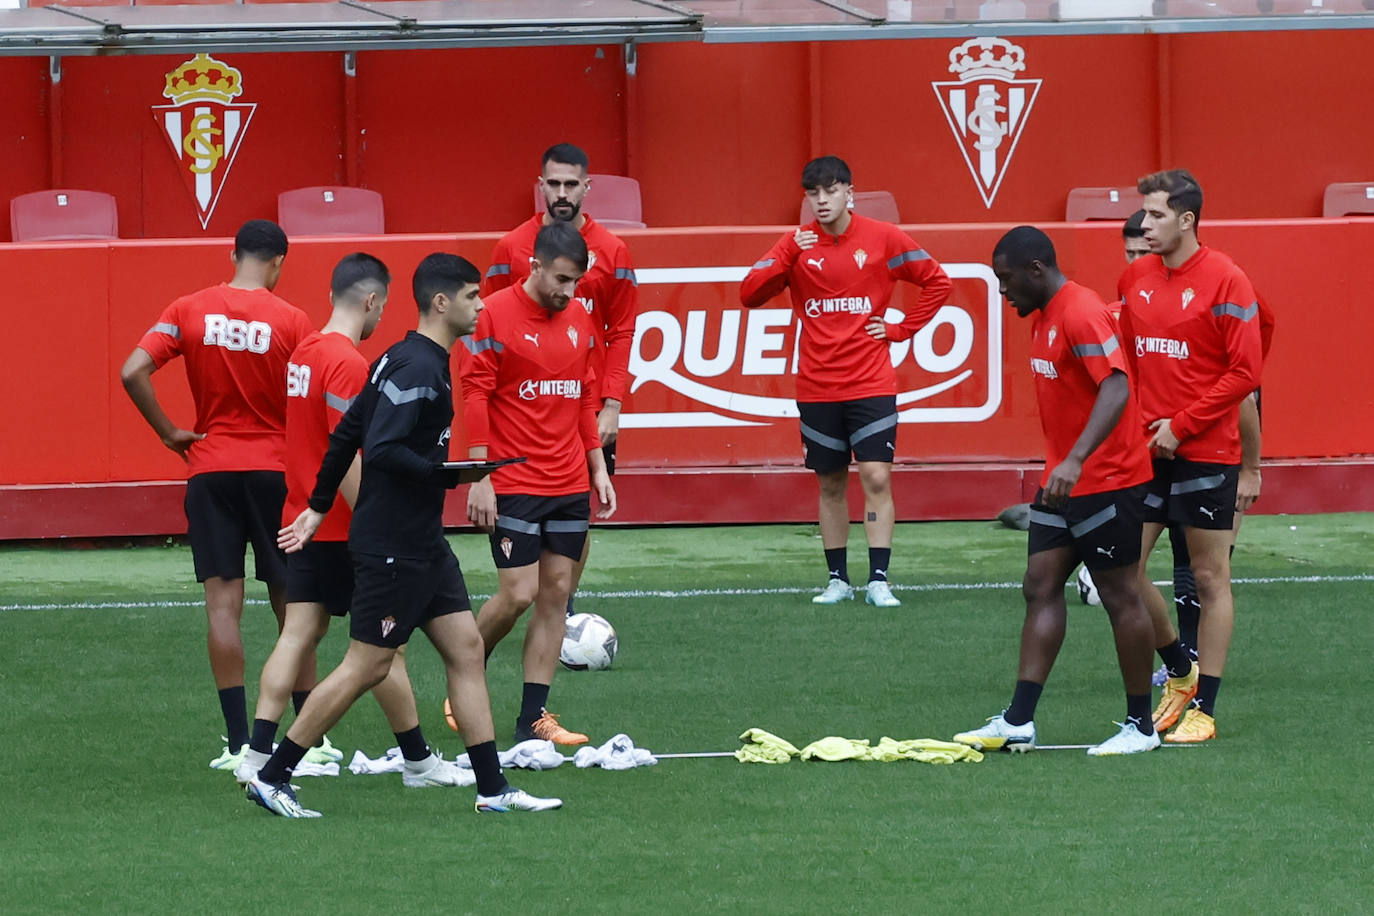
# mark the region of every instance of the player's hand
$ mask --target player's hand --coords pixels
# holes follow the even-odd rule
[[[871,316],[868,321],[865,329],[869,335],[878,340],[889,340],[888,325],[881,317],[875,316]]]
[[[185,461],[189,461],[188,454],[189,449],[194,443],[205,439],[205,435],[191,431],[178,428],[161,437],[161,441],[166,447],[179,455]]]
[[[603,470],[593,474],[592,483],[598,501],[597,518],[606,519],[611,517],[617,509],[617,497],[609,475]]]
[[[597,417],[598,432],[602,447],[607,446],[615,442],[618,436],[618,431],[621,407],[620,403],[608,400]]]
[[[1258,468],[1250,469],[1242,468],[1239,474],[1235,511],[1242,513],[1246,512],[1260,496],[1262,484],[1261,473]]]
[[[1082,475],[1082,462],[1070,455],[1052,470],[1043,491],[1043,500],[1048,506],[1059,508],[1067,505],[1072,489]]]
[[[278,547],[287,553],[299,552],[314,536],[325,516],[321,513],[307,507],[297,517],[290,525],[280,529],[278,533]]]
[[[491,532],[494,528],[497,513],[496,496],[489,477],[473,484],[469,489],[467,507],[468,518],[475,526],[484,531]]]
[[[1148,444],[1151,451],[1159,457],[1171,459],[1175,457],[1175,453],[1180,441],[1172,432],[1169,418],[1162,418],[1149,424],[1149,429],[1155,431]]]
[[[816,232],[799,228],[794,234],[794,243],[803,251],[807,250],[816,245],[819,240],[818,234]]]

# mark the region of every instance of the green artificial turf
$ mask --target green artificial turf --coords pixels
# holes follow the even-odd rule
[[[1372,891],[1371,733],[1360,727],[1370,697],[1371,556],[1374,518],[1343,515],[1250,518],[1234,563],[1238,579],[1315,577],[1316,581],[1238,583],[1236,636],[1218,706],[1219,740],[1127,759],[1089,759],[1080,751],[1047,751],[968,764],[793,763],[783,766],[742,765],[729,758],[672,760],[628,773],[573,769],[510,773],[514,784],[567,801],[553,814],[479,818],[471,809],[472,789],[403,790],[397,775],[300,779],[302,802],[326,813],[320,821],[282,821],[243,801],[228,774],[208,770],[222,727],[205,656],[203,615],[186,548],[0,549],[0,620],[6,648],[0,668],[0,786],[4,786],[0,912],[315,913],[414,912],[503,913],[571,907],[584,911],[795,913],[1006,908],[1035,912],[1366,912]],[[1025,535],[981,523],[899,525],[893,566],[902,608],[816,607],[795,590],[820,588],[824,573],[815,529],[802,526],[597,531],[579,608],[603,613],[618,629],[622,652],[610,672],[559,673],[550,706],[599,743],[621,731],[657,753],[734,750],[744,729],[760,726],[801,745],[826,736],[945,739],[999,711],[1011,696],[1020,624]],[[1105,615],[1070,598],[1069,635],[1036,717],[1042,743],[1089,743],[1107,738],[1125,708]],[[450,756],[463,750],[441,719],[442,671],[434,651],[418,637],[409,656],[427,737]],[[519,708],[519,630],[494,654],[488,676],[501,744]],[[330,734],[338,747],[378,755],[393,743],[375,703],[365,698]],[[275,629],[255,583],[245,618],[250,698]],[[483,538],[454,537],[474,594],[490,592],[495,580]],[[340,657],[346,636],[338,626],[321,648],[322,672]],[[865,559],[856,529],[850,567],[860,577]]]

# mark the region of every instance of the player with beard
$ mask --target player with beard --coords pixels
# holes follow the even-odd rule
[[[535,237],[541,228],[556,222],[566,222],[580,231],[588,250],[587,268],[577,285],[572,303],[590,316],[596,344],[591,353],[596,379],[597,419],[598,431],[608,474],[614,475],[621,407],[627,390],[629,361],[638,310],[637,279],[628,246],[585,211],[584,204],[596,205],[593,181],[588,177],[589,159],[584,151],[571,143],[560,143],[547,149],[542,156],[539,185],[547,210],[525,221],[497,242],[484,283],[484,296],[521,283],[530,275]],[[575,593],[587,559],[585,551],[574,569],[572,588]],[[566,613],[573,612],[571,596]]]

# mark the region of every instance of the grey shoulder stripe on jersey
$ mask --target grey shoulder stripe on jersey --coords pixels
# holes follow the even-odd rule
[[[488,278],[500,275],[507,275],[511,273],[511,268],[509,264],[492,264],[486,274],[487,279]]]
[[[342,398],[329,392],[325,392],[324,398],[326,405],[340,412],[346,412],[355,400],[355,398]]]
[[[1081,357],[1096,356],[1107,356],[1119,349],[1119,344],[1114,334],[1101,344],[1087,344],[1074,346],[1072,350],[1075,356]]]
[[[633,269],[625,268],[618,268],[615,272],[615,279],[620,280],[627,280],[633,285],[637,286],[637,277]]]
[[[398,406],[421,399],[430,400],[437,398],[438,394],[435,389],[423,386],[407,389],[400,389],[392,380],[388,379],[380,385],[380,391],[394,404]]]
[[[751,270],[757,270],[766,268],[771,266],[775,263],[775,259],[770,258],[757,261],[752,267]]]
[[[468,335],[461,338],[465,347],[471,354],[475,355],[490,349],[498,353],[503,352],[505,346],[493,337],[485,338],[481,340],[476,340],[472,335]]]
[[[913,249],[902,253],[888,260],[887,264],[888,270],[893,270],[899,267],[903,264],[912,261],[925,260],[930,259],[930,255],[922,249]]]
[[[150,333],[161,333],[166,334],[176,339],[181,339],[181,334],[179,326],[172,324],[163,322],[159,322],[150,328]]]
[[[1251,303],[1248,307],[1243,307],[1237,304],[1228,302],[1214,306],[1212,310],[1213,315],[1219,317],[1228,316],[1237,318],[1244,322],[1248,322],[1258,314],[1258,303]]]

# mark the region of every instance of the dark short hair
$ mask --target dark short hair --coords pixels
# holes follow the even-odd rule
[[[286,255],[288,246],[287,236],[280,226],[271,221],[258,219],[246,221],[236,233],[234,253],[236,258],[249,257],[263,261],[269,261],[276,257]]]
[[[539,229],[534,244],[534,257],[545,265],[551,265],[554,260],[560,257],[567,258],[582,271],[587,270],[588,252],[586,244],[579,231],[568,222],[556,221]]]
[[[993,252],[993,259],[1001,257],[1008,267],[1018,269],[1026,267],[1033,261],[1038,261],[1045,266],[1057,268],[1057,256],[1052,242],[1044,232],[1034,226],[1022,225],[1014,228],[1006,233],[997,243]]]
[[[467,284],[481,284],[481,274],[477,267],[466,259],[454,254],[443,252],[435,252],[426,256],[417,267],[414,273],[412,287],[420,315],[428,314],[434,296],[441,293],[454,296]]]
[[[391,277],[386,266],[379,258],[363,252],[356,252],[347,255],[338,262],[331,276],[331,291],[336,296],[342,295],[359,283],[372,282],[384,287],[389,286]]]
[[[1159,171],[1138,179],[1137,188],[1142,195],[1163,191],[1167,196],[1167,204],[1170,210],[1181,215],[1187,211],[1195,214],[1195,224],[1200,223],[1203,200],[1203,193],[1200,185],[1191,173],[1185,168]]]
[[[829,186],[836,183],[852,184],[852,174],[847,164],[841,159],[835,156],[824,156],[811,160],[803,169],[801,180],[802,189],[807,190]]]
[[[541,160],[541,170],[550,162],[579,167],[585,172],[589,169],[589,160],[587,154],[578,146],[568,143],[559,143],[549,148],[545,151]]]
[[[1143,225],[1145,215],[1145,211],[1141,209],[1132,214],[1125,222],[1122,229],[1123,238],[1140,238],[1144,236],[1145,232]]]

